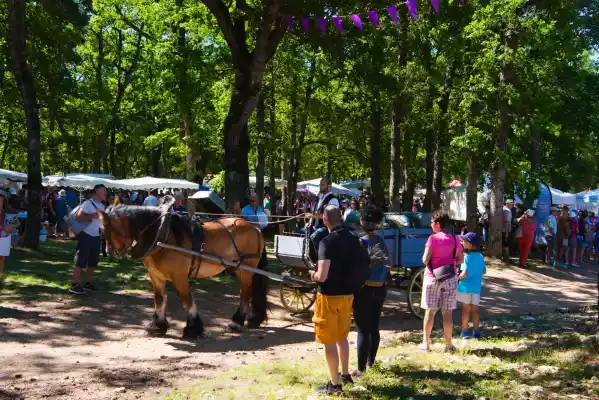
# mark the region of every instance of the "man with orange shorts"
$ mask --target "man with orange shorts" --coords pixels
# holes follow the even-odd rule
[[[356,245],[357,238],[347,229],[342,226],[342,218],[340,210],[337,206],[329,205],[324,210],[323,216],[324,224],[331,233],[320,242],[318,252],[318,262],[317,271],[310,271],[310,277],[314,282],[319,282],[313,320],[315,327],[316,342],[324,345],[327,362],[330,374],[330,381],[325,385],[317,389],[318,392],[331,395],[342,392],[342,384],[354,383],[349,373],[349,345],[347,339],[351,325],[353,294],[345,288],[346,272],[348,266],[351,262],[351,252],[347,250]],[[342,372],[340,376],[339,372],[339,365],[340,361]]]

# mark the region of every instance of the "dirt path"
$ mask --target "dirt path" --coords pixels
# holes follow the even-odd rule
[[[207,338],[196,342],[182,341],[180,337],[184,323],[184,314],[175,295],[170,295],[169,312],[171,328],[166,338],[148,338],[143,328],[152,312],[152,296],[117,293],[98,293],[76,298],[65,296],[55,301],[27,303],[7,302],[0,298],[0,399],[70,399],[82,397],[98,400],[109,399],[157,398],[168,393],[174,385],[186,385],[203,378],[209,378],[226,369],[248,363],[290,358],[301,359],[312,355],[319,350],[314,344],[310,316],[292,316],[278,305],[278,288],[271,290],[272,314],[266,328],[240,334],[230,334],[224,328],[236,308],[237,296],[230,294],[210,294],[202,291],[200,281],[195,291],[208,331]],[[596,301],[596,267],[588,267],[575,271],[562,272],[543,267],[536,267],[529,270],[507,267],[494,267],[489,269],[485,287],[483,307],[487,318],[582,306]],[[421,322],[408,313],[405,303],[405,290],[393,290],[389,294],[381,325],[387,335],[399,330],[418,329]],[[353,333],[349,340],[356,340]]]

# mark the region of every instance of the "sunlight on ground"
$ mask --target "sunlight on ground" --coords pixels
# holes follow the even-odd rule
[[[549,333],[535,333],[529,330],[515,331],[507,326],[501,326],[490,338],[478,341],[456,340],[458,351],[454,354],[444,353],[439,331],[435,332],[433,351],[426,353],[418,349],[420,332],[405,333],[390,341],[379,352],[377,365],[356,381],[356,385],[345,387],[344,398],[387,399],[412,398],[441,398],[447,396],[451,398],[530,399],[592,398],[599,395],[598,375],[599,371],[599,347],[593,335],[573,332]],[[328,380],[323,351],[319,351],[311,356],[292,361],[255,364],[233,369],[209,381],[201,381],[192,388],[173,392],[167,400],[194,399],[317,399],[314,389]],[[596,318],[596,311],[591,309],[578,314],[573,318],[584,327]],[[350,364],[355,366],[356,360],[352,357]],[[356,351],[352,345],[352,356]]]

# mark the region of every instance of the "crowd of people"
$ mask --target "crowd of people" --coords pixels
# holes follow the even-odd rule
[[[343,385],[351,384],[368,368],[375,364],[380,341],[380,319],[387,292],[387,283],[389,276],[389,262],[377,262],[368,266],[368,277],[358,290],[349,289],[348,282],[352,279],[347,272],[349,266],[356,262],[357,257],[352,249],[362,246],[368,249],[368,254],[373,254],[373,248],[378,248],[388,256],[389,252],[382,237],[376,233],[383,219],[383,212],[373,204],[362,211],[359,222],[365,235],[358,239],[343,220],[343,211],[328,193],[330,189],[329,182],[323,178],[314,214],[309,215],[312,219],[308,227],[313,233],[310,239],[317,250],[317,268],[310,272],[310,279],[318,283],[313,319],[316,341],[324,346],[330,379],[326,384],[318,388],[318,392],[332,395],[342,393]],[[479,308],[483,277],[486,270],[484,259],[480,251],[481,239],[477,234],[472,232],[459,236],[452,233],[453,224],[446,213],[439,211],[432,214],[431,227],[434,232],[427,241],[422,261],[426,267],[421,304],[426,309],[423,326],[423,342],[420,349],[429,352],[431,348],[431,334],[435,315],[439,309],[443,315],[445,350],[449,352],[456,351],[452,342],[453,330],[452,312],[457,308],[458,302],[462,304],[462,330],[461,335],[462,339],[481,338]],[[357,329],[357,368],[350,373],[348,336],[351,328],[352,313]],[[461,263],[461,269],[456,268]]]
[[[507,199],[503,208],[503,256],[507,260],[513,252],[517,249],[520,267],[527,267],[529,256],[532,250],[536,250],[539,257],[548,265],[558,268],[579,268],[582,262],[599,261],[599,222],[594,212],[578,209],[572,209],[566,205],[552,205],[550,214],[539,229],[536,219],[536,209],[525,209],[520,205],[515,205],[513,200]],[[488,241],[489,219],[490,212],[487,206],[486,212],[481,215],[479,221],[482,228],[484,242]]]

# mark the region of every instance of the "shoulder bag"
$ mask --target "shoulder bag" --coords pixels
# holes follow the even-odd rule
[[[453,263],[449,264],[443,265],[433,270],[430,261],[427,266],[431,272],[434,276],[437,282],[443,282],[448,280],[456,276],[455,265],[456,260],[457,244],[456,236],[453,235],[454,242],[453,257]]]

